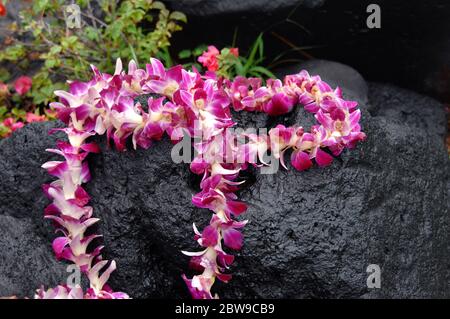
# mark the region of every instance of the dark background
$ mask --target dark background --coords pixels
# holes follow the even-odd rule
[[[281,53],[285,53],[284,60],[291,63],[300,59],[315,58],[334,60],[350,65],[359,71],[367,80],[394,84],[436,97],[443,102],[450,102],[450,0],[415,1],[363,1],[353,0],[339,1],[327,0],[322,7],[310,9],[300,6],[269,13],[255,12],[246,12],[206,17],[188,15],[188,23],[183,31],[174,36],[173,46],[177,49],[192,47],[198,44],[213,44],[219,48],[232,45],[234,32],[237,27],[237,45],[243,54],[260,32],[265,31],[266,64],[270,64],[275,57]],[[366,24],[367,17],[366,8],[371,2],[381,6],[381,29],[369,29]],[[296,52],[288,42],[297,47],[314,47]]]

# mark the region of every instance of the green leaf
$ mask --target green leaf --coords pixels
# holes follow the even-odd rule
[[[165,4],[159,1],[156,1],[152,3],[152,9],[162,10],[166,9],[166,6],[164,5]]]
[[[116,41],[120,38],[122,29],[123,29],[124,25],[124,23],[120,20],[117,21],[108,26],[108,30],[113,40]]]
[[[16,117],[21,119],[25,119],[26,115],[26,111],[21,109],[17,109],[19,108],[14,107],[11,111],[12,114],[16,116]]]
[[[255,66],[250,69],[250,72],[254,72],[267,76],[269,78],[276,78],[276,77],[272,72],[265,68],[260,66]]]
[[[57,45],[50,48],[50,53],[54,55],[60,53],[62,49],[63,48],[59,45]]]
[[[24,57],[26,52],[24,46],[20,44],[15,44],[17,45],[10,46],[5,49],[6,50],[0,51],[0,61],[3,60],[15,61]]]
[[[46,60],[45,61],[45,66],[48,68],[52,68],[56,66],[57,64],[57,60],[55,59],[48,59]]]
[[[237,60],[234,66],[235,66],[236,73],[237,75],[246,76],[244,68],[240,59],[237,59]]]
[[[174,20],[181,21],[185,23],[187,23],[187,18],[185,14],[181,12],[177,11],[174,11],[169,15],[169,19]]]
[[[262,38],[262,34],[261,33],[257,40],[258,44],[259,54],[259,59],[261,59],[261,61],[264,57],[264,43]]]
[[[7,112],[8,110],[6,106],[0,106],[0,118],[4,118],[3,117]]]
[[[184,50],[183,50],[178,53],[178,57],[181,59],[185,59],[191,57],[192,53],[190,50],[186,49]]]
[[[0,137],[2,138],[6,137],[6,135],[10,132],[10,128],[7,127],[2,124],[0,124]]]
[[[89,40],[94,41],[99,41],[99,31],[93,27],[89,26],[88,26],[84,28],[85,35]]]
[[[78,0],[76,1],[77,3],[81,8],[85,8],[90,0]]]
[[[46,9],[48,5],[49,0],[37,0],[33,2],[33,11],[38,12],[40,12]]]
[[[5,82],[9,81],[9,80],[11,76],[9,72],[6,68],[0,68],[0,81]]]
[[[198,46],[192,51],[192,52],[195,57],[199,56],[203,54],[203,52],[207,50],[207,45],[203,44],[202,44]]]
[[[252,47],[246,63],[244,66],[244,70],[246,71],[250,69],[250,68],[254,63],[255,57],[257,52],[259,48],[259,44],[262,40],[262,34],[260,34],[256,40]]]

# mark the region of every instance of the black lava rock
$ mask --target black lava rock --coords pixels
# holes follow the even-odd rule
[[[250,12],[271,13],[281,9],[291,8],[297,5],[307,8],[316,8],[322,6],[325,0],[307,0],[303,1],[295,0],[248,0],[244,1],[234,0],[164,0],[172,8],[181,11],[192,16],[199,16],[203,17]]]
[[[51,245],[54,231],[49,222],[43,219],[43,209],[49,203],[43,194],[41,185],[54,179],[39,167],[52,156],[44,150],[50,148],[55,146],[57,136],[63,137],[64,135],[48,136],[46,131],[60,123],[54,122],[52,123],[34,123],[26,126],[23,130],[15,133],[10,137],[0,141],[0,270],[0,296],[16,295],[22,297],[32,297],[35,290],[42,285],[49,286],[54,286],[60,283],[65,283],[68,274],[65,265],[56,261],[54,257]]]
[[[363,113],[362,126],[368,137],[354,150],[346,151],[327,168],[313,168],[305,172],[298,172],[291,167],[288,171],[281,169],[275,175],[261,175],[255,169],[245,173],[247,181],[238,196],[250,206],[243,218],[251,220],[244,230],[245,243],[232,268],[234,279],[228,284],[217,284],[214,289],[222,298],[392,298],[450,297],[450,266],[449,163],[443,140],[446,129],[444,107],[435,100],[397,87],[383,84],[369,84],[368,103],[360,102]],[[172,145],[166,140],[156,143],[148,150],[131,150],[121,153],[108,149],[100,138],[104,152],[89,157],[93,180],[85,186],[91,197],[95,215],[102,219],[96,231],[104,235],[104,258],[117,260],[118,269],[111,277],[110,284],[114,289],[125,291],[135,298],[189,297],[180,275],[187,271],[188,259],[179,251],[199,249],[193,239],[192,222],[203,228],[210,218],[210,211],[194,208],[190,197],[198,191],[199,178],[191,173],[187,164],[174,164],[170,155]],[[43,208],[47,202],[40,190],[40,185],[52,179],[39,166],[51,157],[43,150],[54,145],[56,138],[45,133],[54,123],[33,123],[0,142],[0,231],[0,296],[15,294],[31,296],[33,290],[41,284],[50,285],[66,281],[64,264],[55,262],[51,248],[52,226],[42,218]],[[367,288],[367,268],[372,263],[381,267],[381,289]],[[297,121],[298,113],[292,112],[290,121]]]

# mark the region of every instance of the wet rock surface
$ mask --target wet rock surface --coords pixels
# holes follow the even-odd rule
[[[35,290],[42,285],[53,286],[65,282],[67,275],[65,265],[56,261],[53,255],[51,244],[54,232],[49,222],[43,219],[43,210],[49,201],[43,196],[41,185],[53,179],[40,168],[40,164],[50,159],[50,154],[44,150],[55,146],[55,137],[49,137],[46,132],[57,123],[35,123],[28,126],[21,131],[0,142],[0,275],[0,296],[16,295],[22,297],[32,297]]]
[[[450,241],[449,190],[448,176],[449,162],[443,139],[447,128],[443,105],[432,99],[391,85],[370,83],[365,94],[359,85],[354,89],[363,110],[362,126],[368,138],[354,150],[346,151],[327,168],[314,168],[305,172],[279,170],[275,175],[261,175],[254,169],[245,174],[247,181],[238,196],[250,206],[245,218],[251,220],[244,230],[245,243],[232,268],[234,279],[228,284],[217,284],[215,290],[223,298],[355,298],[450,297],[449,245]],[[190,173],[187,164],[174,164],[170,158],[171,144],[165,139],[149,149],[118,153],[102,144],[103,153],[89,157],[93,180],[85,186],[91,197],[95,215],[102,219],[96,231],[104,236],[104,258],[117,260],[118,269],[111,277],[110,284],[114,289],[125,291],[135,298],[189,297],[180,276],[187,269],[188,259],[179,251],[198,249],[193,239],[192,221],[202,228],[210,218],[210,211],[194,208],[190,197],[198,191],[199,178]],[[41,192],[40,185],[52,179],[39,166],[52,156],[43,150],[54,145],[56,139],[45,132],[56,123],[33,123],[0,142],[0,230],[0,296],[15,294],[28,295],[41,284],[50,285],[65,281],[63,264],[55,261],[51,250],[52,226],[42,218],[44,207],[48,201]],[[366,268],[371,263],[381,267],[381,289],[368,289]],[[302,124],[302,119],[312,115],[293,112],[285,120]],[[335,79],[345,87],[346,78]],[[265,119],[257,119],[257,125],[264,123]],[[345,71],[334,69],[333,74]]]
[[[272,13],[278,10],[299,6],[307,8],[316,8],[322,6],[326,0],[305,0],[301,1],[295,0],[248,0],[244,1],[234,0],[165,0],[164,2],[170,5],[173,9],[178,10],[190,15],[204,17],[237,13],[249,12]]]

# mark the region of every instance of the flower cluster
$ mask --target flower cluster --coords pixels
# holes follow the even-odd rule
[[[15,92],[19,95],[25,95],[31,89],[32,85],[32,80],[30,77],[26,76],[20,76],[15,80],[13,85],[14,87]],[[0,81],[0,98],[3,98],[11,93],[9,91],[8,85]]]
[[[15,91],[18,93],[16,94],[23,95],[25,94],[31,89],[32,85],[32,80],[30,77],[26,76],[21,76],[15,81],[14,85]]]
[[[88,205],[89,197],[82,185],[90,179],[89,169],[85,159],[89,153],[100,151],[96,145],[87,141],[90,136],[106,134],[108,142],[112,140],[119,151],[125,150],[127,139],[131,138],[134,146],[146,148],[166,134],[173,142],[179,142],[185,134],[194,139],[194,147],[197,153],[189,167],[193,172],[202,176],[201,191],[192,198],[193,205],[213,211],[209,225],[200,230],[193,224],[194,238],[202,248],[199,252],[182,252],[191,257],[190,266],[200,273],[190,278],[182,276],[193,298],[215,298],[211,291],[216,278],[227,283],[232,277],[227,271],[235,258],[223,248],[238,250],[244,245],[241,230],[247,222],[235,219],[246,211],[247,205],[237,199],[236,192],[242,182],[237,181],[240,171],[251,165],[258,167],[264,166],[264,154],[269,152],[285,166],[283,153],[292,148],[291,163],[297,170],[305,170],[313,165],[312,159],[320,166],[329,165],[334,157],[323,149],[328,148],[335,157],[345,148],[351,148],[359,141],[365,138],[358,123],[360,115],[355,103],[343,99],[339,89],[333,90],[318,77],[312,77],[305,71],[288,76],[283,80],[268,80],[264,87],[259,79],[238,77],[233,81],[226,81],[213,74],[202,75],[176,66],[166,70],[159,60],[151,59],[144,69],[139,69],[132,60],[126,72],[122,70],[122,63],[118,59],[114,75],[104,74],[93,66],[94,78],[88,82],[71,82],[70,92],[56,91],[61,101],[51,104],[67,127],[61,130],[67,134],[68,142],[58,142],[56,149],[48,150],[64,157],[65,161],[49,161],[42,166],[58,180],[44,186],[45,194],[54,201],[45,209],[46,218],[53,220],[62,235],[54,240],[53,247],[56,257],[74,262],[89,279],[91,287],[84,294],[80,287],[59,286],[48,291],[38,290],[36,298],[126,298],[127,294],[114,292],[106,283],[115,266],[114,262],[104,261],[101,256],[101,246],[90,248],[99,235],[85,235],[85,230],[99,220],[93,217],[93,209]],[[231,117],[231,106],[236,110],[259,111],[274,115],[287,113],[298,103],[304,104],[306,109],[314,114],[318,122],[308,133],[301,127],[285,127],[280,124],[265,135],[245,134],[245,142],[239,141],[241,135],[228,132],[235,124]],[[144,94],[151,94],[147,109],[134,101],[135,97]]]
[[[238,48],[226,48],[219,51],[214,45],[209,45],[207,51],[204,51],[202,55],[198,57],[198,61],[209,71],[214,72],[218,71],[220,66],[220,62],[225,63],[229,55],[236,58],[239,56],[239,52]]]
[[[84,298],[95,299],[128,298],[126,294],[113,292],[106,284],[111,272],[115,269],[115,261],[109,262],[102,259],[101,253],[102,245],[89,251],[88,247],[99,235],[94,234],[86,236],[86,229],[99,221],[92,217],[93,208],[88,206],[89,196],[81,185],[90,180],[90,174],[87,162],[82,162],[90,152],[99,152],[98,146],[94,143],[86,143],[85,140],[93,133],[79,131],[72,127],[62,129],[67,134],[69,142],[58,141],[56,149],[48,149],[47,151],[63,156],[65,161],[49,161],[42,165],[51,175],[59,178],[50,184],[44,184],[43,189],[48,198],[52,199],[52,203],[45,208],[45,217],[53,221],[62,236],[55,238],[52,245],[56,258],[73,262],[89,278],[90,286]],[[59,287],[45,291],[41,288],[36,294],[36,298],[74,298],[83,295],[81,288],[77,287],[72,288],[64,286]],[[101,275],[98,273],[109,264]]]
[[[13,132],[23,127],[24,125],[24,123],[18,121],[12,117],[8,117],[2,121],[2,125],[8,130],[3,134],[2,133],[2,137],[7,137],[11,135],[12,133]]]
[[[293,166],[301,170],[311,167],[310,159],[315,158],[319,166],[325,166],[332,161],[332,157],[321,149],[321,147],[328,147],[334,156],[338,156],[345,148],[353,148],[358,141],[364,140],[365,136],[359,124],[361,114],[357,108],[357,102],[344,100],[340,88],[334,90],[318,76],[311,76],[304,70],[297,74],[285,76],[284,81],[268,79],[267,86],[261,86],[259,79],[249,79],[238,77],[233,81],[225,81],[225,90],[230,97],[235,110],[260,111],[265,112],[270,115],[280,115],[290,112],[296,104],[302,104],[307,111],[314,114],[319,124],[312,127],[311,132],[306,132],[300,127],[286,127],[279,125],[269,132],[272,150],[280,153],[280,157],[283,163],[282,155],[287,148],[295,149],[291,157]]]
[[[0,137],[6,137],[10,136],[13,132],[23,127],[24,127],[25,123],[40,122],[47,120],[45,115],[38,115],[34,113],[30,112],[26,112],[24,121],[18,121],[16,118],[12,117],[8,117],[3,120],[0,124],[4,130],[4,132],[0,130]]]
[[[0,81],[0,104],[6,104],[1,106],[0,107],[0,138],[8,137],[15,131],[23,127],[28,123],[44,121],[48,120],[51,115],[51,112],[45,111],[45,115],[38,115],[39,111],[34,105],[28,106],[24,97],[30,91],[32,84],[32,79],[27,76],[20,76],[14,81],[13,85],[4,83]],[[20,107],[13,107],[12,104],[17,102],[18,100]],[[10,91],[10,87],[14,87],[14,95]]]

